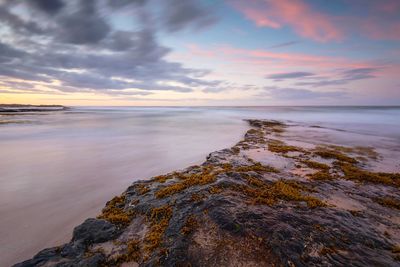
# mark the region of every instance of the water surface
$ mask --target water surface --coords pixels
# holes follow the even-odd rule
[[[63,112],[0,116],[0,266],[6,266],[30,257],[43,248],[61,244],[69,239],[73,228],[86,218],[97,215],[107,200],[120,193],[135,180],[146,178],[192,165],[201,163],[209,152],[231,146],[241,139],[248,126],[242,119],[253,118],[285,120],[302,125],[297,135],[306,138],[317,138],[326,142],[340,143],[350,145],[357,143],[398,151],[400,142],[400,108],[394,107],[381,108],[375,107],[248,107],[200,108],[152,108],[106,107],[88,108],[80,107]],[[318,125],[324,127],[318,134],[306,133],[303,126]]]

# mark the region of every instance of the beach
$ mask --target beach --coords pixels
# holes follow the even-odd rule
[[[273,117],[283,123],[281,129],[267,133],[267,128],[263,135],[273,134],[265,138],[277,140],[289,146],[310,150],[321,144],[345,147],[366,147],[374,151],[375,158],[369,158],[362,167],[375,172],[399,173],[399,134],[397,120],[398,108],[287,108],[192,108],[78,109],[62,114],[44,116],[39,120],[35,114],[23,118],[34,123],[12,125],[3,132],[1,140],[7,141],[4,152],[8,157],[24,160],[25,171],[30,176],[23,180],[18,180],[24,168],[10,168],[10,161],[3,162],[3,182],[9,182],[1,203],[7,204],[8,210],[2,204],[2,214],[6,214],[7,220],[3,219],[1,227],[10,250],[19,251],[18,255],[11,255],[8,265],[30,257],[44,247],[58,246],[70,240],[73,227],[81,223],[86,218],[98,215],[105,202],[120,193],[134,181],[140,179],[147,179],[176,170],[181,170],[190,165],[200,165],[209,152],[231,147],[242,139],[249,126],[244,119],[255,118],[269,119]],[[270,150],[267,143],[261,144],[256,140],[254,147],[240,147],[240,156],[285,173],[284,177],[294,176],[299,182],[307,182],[313,171],[307,166],[296,167],[288,158]],[[341,192],[328,198],[323,196],[322,201],[342,211],[358,211],[366,209],[361,203],[345,197]],[[12,127],[24,127],[31,131],[22,136],[14,136]],[[37,190],[24,191],[24,183],[37,183]],[[148,191],[153,195],[165,185],[160,182]],[[11,241],[23,239],[31,241],[24,249],[21,243]],[[71,130],[80,126],[83,120],[89,129]],[[60,175],[58,162],[62,162],[66,171]],[[360,115],[371,114],[370,118],[360,120]],[[41,155],[40,160],[32,161],[32,155]],[[143,128],[137,127],[141,120],[148,126]],[[395,217],[394,224],[399,213],[394,210],[390,215]],[[136,158],[129,155],[128,150],[138,153]],[[133,127],[125,133],[122,125]],[[38,227],[31,237],[32,225]],[[60,144],[60,138],[72,142]],[[32,138],[39,142],[30,147]],[[21,146],[18,151],[12,138]],[[86,167],[85,162],[97,163]],[[2,251],[1,255],[10,255],[7,251]],[[67,148],[62,155],[56,153]],[[353,156],[357,152],[346,150]],[[49,120],[53,126],[47,129]],[[147,125],[159,125],[159,129]],[[58,170],[51,174],[51,168]],[[227,157],[226,152],[222,152],[223,157]],[[51,218],[44,222],[43,217]],[[240,165],[248,166],[243,161]],[[42,233],[39,238],[38,231]]]

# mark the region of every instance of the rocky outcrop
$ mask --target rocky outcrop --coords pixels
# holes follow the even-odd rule
[[[14,266],[249,266],[400,266],[400,219],[399,200],[400,174],[373,172],[366,168],[368,161],[377,160],[378,154],[371,148],[356,148],[328,145],[302,147],[286,144],[282,135],[291,126],[275,121],[250,120],[251,129],[247,132],[243,140],[231,148],[211,153],[203,164],[143,181],[135,182],[121,195],[109,201],[97,219],[89,219],[75,229],[71,242],[62,246],[43,250],[33,258]]]

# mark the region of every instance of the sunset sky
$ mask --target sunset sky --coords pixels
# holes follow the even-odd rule
[[[82,0],[0,0],[0,103],[85,105],[276,105],[400,105],[400,0],[394,0],[228,0]]]

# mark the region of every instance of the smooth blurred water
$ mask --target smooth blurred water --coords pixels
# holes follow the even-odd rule
[[[393,143],[400,143],[400,108],[356,107],[214,107],[203,108],[195,107],[152,108],[114,107],[79,107],[63,112],[17,115],[0,117],[0,266],[5,266],[30,257],[40,249],[61,244],[69,239],[73,228],[87,217],[96,215],[110,198],[120,193],[135,180],[146,178],[202,162],[209,152],[228,147],[240,140],[248,126],[242,119],[255,118],[284,120],[309,125],[318,125],[374,137],[391,139]],[[1,121],[13,121],[18,123],[1,124]]]

